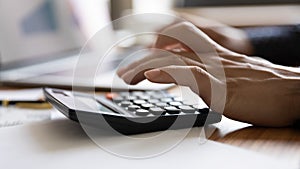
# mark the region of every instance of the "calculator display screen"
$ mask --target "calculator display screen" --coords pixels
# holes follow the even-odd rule
[[[88,111],[99,112],[106,114],[114,114],[116,113],[106,107],[107,106],[103,105],[95,100],[93,97],[84,96],[80,95],[74,95],[75,97],[75,105],[77,109],[80,108],[84,110],[84,111]]]

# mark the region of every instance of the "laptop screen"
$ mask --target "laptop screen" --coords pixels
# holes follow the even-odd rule
[[[78,52],[87,39],[91,36],[102,26],[106,24],[110,21],[108,9],[108,0],[89,0],[85,1],[79,0],[0,0],[0,56],[1,68],[13,67],[22,63],[40,61],[54,59],[65,54],[74,51]]]

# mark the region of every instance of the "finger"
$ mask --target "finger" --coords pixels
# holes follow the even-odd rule
[[[166,49],[167,46],[173,46],[175,47],[176,45],[180,45],[181,42],[177,39],[170,36],[167,35],[169,34],[165,34],[170,30],[177,29],[178,25],[179,24],[182,22],[176,22],[178,23],[171,24],[171,25],[164,28],[163,30],[159,31],[159,33],[156,41],[154,45],[154,48]]]
[[[157,69],[153,69],[146,72],[145,71],[145,75],[149,81],[157,83],[174,83],[176,84],[190,87],[192,91],[193,91],[197,94],[202,97],[205,102],[209,105],[211,104],[211,83],[218,84],[216,85],[222,86],[222,82],[221,82],[199,67],[195,66],[168,66],[166,67],[159,68]]]
[[[172,65],[191,66],[197,66],[203,68],[201,69],[206,69],[204,64],[195,61],[191,59],[187,58],[183,56],[174,55],[170,55],[162,58],[158,58],[151,60],[145,62],[137,66],[123,74],[121,77],[126,83],[131,84],[136,84],[145,79],[144,72],[151,69],[161,67]]]
[[[150,69],[167,66],[170,65],[181,65],[196,66],[200,67],[205,70],[207,70],[205,65],[202,63],[202,59],[206,61],[205,63],[209,66],[212,67],[217,63],[215,59],[217,57],[218,59],[218,56],[212,56],[212,54],[201,54],[197,54],[190,52],[173,52],[171,53],[167,51],[159,51],[140,60],[136,61],[133,63],[124,68],[122,68],[118,70],[118,74],[126,83],[131,84],[136,84],[145,79],[144,72]],[[179,58],[174,58],[174,56],[176,56]],[[154,60],[156,59],[162,59],[160,60]]]
[[[136,84],[145,79],[144,72],[155,68],[167,66],[172,65],[191,66],[198,66],[204,68],[204,65],[187,58],[175,55],[171,55],[173,56],[166,56],[162,58],[158,58],[151,60],[148,61],[139,65],[123,74],[121,77],[126,83],[131,84]]]
[[[196,61],[196,62],[203,63],[204,60],[210,60],[215,59],[212,57],[218,57],[218,54],[216,53],[208,53],[204,54],[202,53],[188,52],[182,51],[176,52],[178,51],[172,51],[172,53],[173,53],[180,56]]]
[[[219,45],[210,38],[203,32],[195,26],[192,24],[188,22],[182,22],[171,26],[167,28],[163,31],[161,32],[156,44],[155,47],[164,47],[169,45],[180,44],[184,47],[182,48],[191,49],[188,51],[193,51],[199,53],[215,53],[218,46]]]
[[[172,54],[173,53],[171,53],[167,51],[164,51],[160,50],[158,51],[153,51],[150,55],[146,56],[143,58],[133,62],[133,63],[130,64],[124,67],[119,68],[117,72],[118,76],[121,77],[127,72],[135,68],[140,65],[149,61],[150,60],[151,60],[162,57]]]
[[[157,39],[155,45],[153,46],[154,48],[163,49],[171,51],[182,51],[191,52],[192,50],[186,45],[182,42],[176,39],[166,35],[160,34]]]
[[[179,14],[179,16],[192,23],[196,26],[200,28],[205,28],[218,27],[222,27],[226,26],[226,25],[217,21],[208,19],[203,17],[200,17],[200,16],[189,13],[185,13],[183,12]]]
[[[146,62],[152,59],[152,57],[150,56],[149,56],[142,58],[142,59],[135,61],[132,63],[126,66],[122,67],[117,70],[117,74],[120,78],[121,77],[127,72],[131,70],[139,65],[141,65],[141,64]]]
[[[162,58],[158,58],[147,61],[136,66],[124,73],[121,77],[127,84],[129,84],[133,85],[138,83],[145,79],[144,72],[148,70],[156,68],[174,64],[183,64],[181,63],[175,63],[175,59],[171,59],[171,57],[164,57]]]
[[[223,38],[221,34],[219,34],[216,30],[220,28],[228,27],[228,26],[222,23],[216,21],[201,17],[200,16],[187,13],[181,13],[180,16],[185,19],[187,20],[196,26],[200,29],[211,38],[214,40],[218,39],[222,39]]]

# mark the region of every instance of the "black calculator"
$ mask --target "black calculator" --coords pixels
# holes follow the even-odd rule
[[[135,134],[173,129],[180,129],[206,125],[216,123],[221,121],[222,115],[209,109],[208,107],[199,107],[199,105],[191,105],[186,103],[179,97],[166,91],[147,91],[111,92],[101,95],[97,95],[58,89],[48,88],[44,88],[44,93],[48,101],[63,114],[70,119],[92,127],[102,128],[104,129],[109,127],[118,132],[126,135]]]

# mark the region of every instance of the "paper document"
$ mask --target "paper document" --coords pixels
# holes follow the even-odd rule
[[[1,90],[0,93],[0,100],[19,101],[35,101],[40,99],[43,98],[43,92],[41,88],[35,88],[33,89],[12,90]]]

